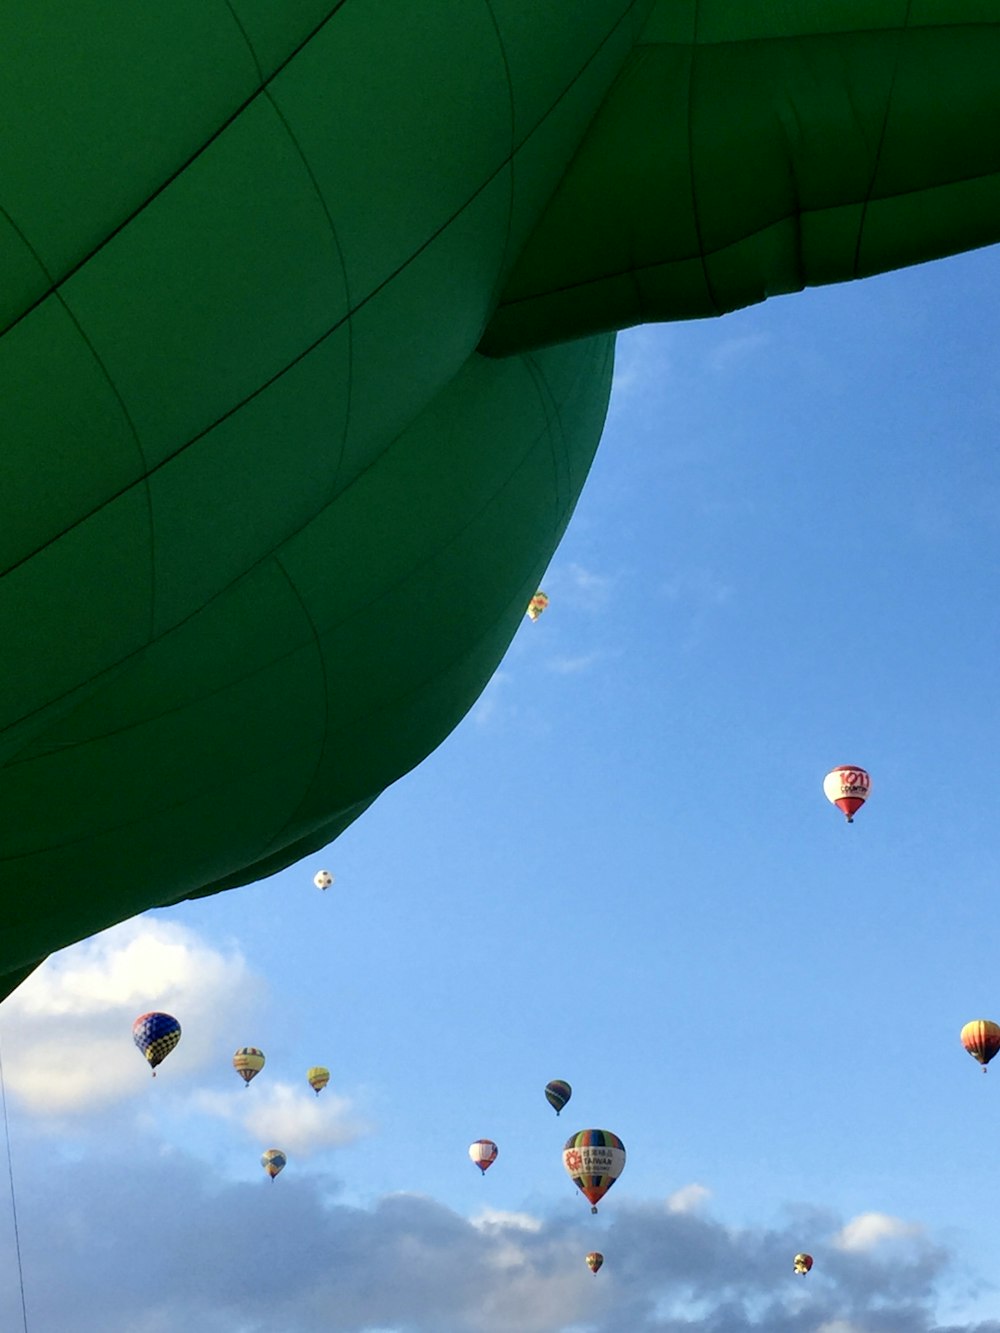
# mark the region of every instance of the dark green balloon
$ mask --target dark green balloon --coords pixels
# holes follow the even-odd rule
[[[839,281],[994,241],[1000,236],[1000,27],[987,0],[876,0],[750,5],[740,0],[578,0],[564,10],[532,0],[441,0],[421,6],[315,0],[89,0],[83,5],[0,0],[0,645],[0,841],[4,926],[0,941],[0,994],[50,951],[148,907],[258,879],[326,844],[451,731],[495,671],[569,519],[600,436],[610,384],[613,330],[642,321],[712,315],[813,283]]]

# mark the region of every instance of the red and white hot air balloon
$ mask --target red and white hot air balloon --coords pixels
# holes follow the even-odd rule
[[[840,765],[829,772],[823,780],[823,789],[827,799],[843,812],[849,823],[853,822],[853,816],[865,802],[870,792],[871,781],[868,772],[859,767],[850,765]]]
[[[474,1142],[469,1148],[469,1157],[483,1174],[496,1159],[498,1155],[498,1148],[495,1142],[488,1139],[481,1139]]]

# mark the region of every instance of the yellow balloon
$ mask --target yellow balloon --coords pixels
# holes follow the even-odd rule
[[[330,1078],[330,1073],[327,1068],[319,1066],[309,1068],[307,1072],[307,1079],[309,1083],[313,1088],[318,1096],[320,1092],[327,1084]]]

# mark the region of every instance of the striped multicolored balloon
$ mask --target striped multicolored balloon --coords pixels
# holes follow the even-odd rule
[[[985,1074],[987,1065],[1000,1050],[1000,1026],[990,1020],[978,1019],[965,1024],[960,1032],[960,1039],[967,1052],[982,1065]]]
[[[259,1048],[248,1047],[238,1049],[234,1054],[232,1063],[236,1071],[248,1086],[250,1082],[261,1070],[266,1062],[265,1054]]]
[[[555,1110],[558,1115],[571,1098],[572,1092],[571,1084],[563,1080],[552,1080],[546,1085],[545,1092],[546,1099]]]
[[[592,1214],[597,1212],[597,1204],[618,1178],[625,1165],[626,1151],[623,1142],[611,1132],[597,1129],[588,1129],[579,1132],[569,1138],[563,1151],[563,1162],[565,1169],[592,1206]]]

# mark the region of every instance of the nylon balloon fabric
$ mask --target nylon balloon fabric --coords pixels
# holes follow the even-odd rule
[[[0,418],[4,483],[0,490],[0,861],[5,928],[0,945],[0,996],[52,951],[147,909],[249,883],[319,851],[446,738],[479,696],[517,631],[573,512],[600,437],[610,392],[614,330],[639,322],[718,314],[804,285],[841,281],[998,240],[1000,24],[970,0],[942,0],[932,8],[869,0],[862,19],[838,5],[752,6],[729,0],[579,0],[569,9],[523,0],[385,7],[302,0],[286,4],[85,5],[74,10],[0,0],[0,14],[20,35],[1,49]]]

